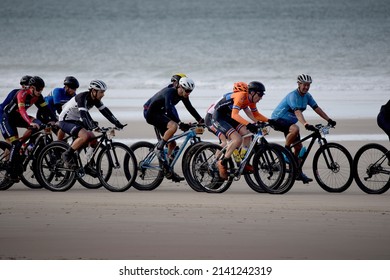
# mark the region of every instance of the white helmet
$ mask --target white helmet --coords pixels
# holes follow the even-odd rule
[[[312,83],[312,79],[311,76],[304,74],[300,74],[297,78],[297,82],[302,83],[310,83],[310,84]]]
[[[185,90],[188,91],[192,91],[194,89],[195,85],[194,81],[190,78],[186,77],[182,77],[179,81],[179,85]]]
[[[98,90],[105,91],[107,90],[107,86],[103,81],[99,80],[93,80],[90,82],[89,89],[93,89]]]

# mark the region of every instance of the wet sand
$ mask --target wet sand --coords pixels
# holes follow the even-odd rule
[[[362,192],[354,182],[346,192],[339,194],[326,193],[315,181],[306,186],[297,181],[291,191],[283,195],[260,194],[252,191],[242,178],[223,194],[196,193],[185,183],[173,183],[166,180],[155,191],[141,192],[132,188],[123,193],[111,193],[105,189],[89,190],[77,184],[70,190],[64,193],[54,193],[44,190],[32,190],[19,183],[5,191],[0,192],[0,259],[127,259],[131,260],[176,259],[186,260],[191,259],[283,259],[331,259],[390,259],[390,192],[380,195],[368,195]],[[340,120],[332,134],[382,134],[375,120]],[[119,134],[117,138],[153,138],[154,132],[149,125],[138,123],[130,123],[125,131]],[[354,155],[359,147],[370,141],[339,141]],[[312,178],[311,165],[309,161],[304,171]],[[389,148],[389,141],[376,141]]]

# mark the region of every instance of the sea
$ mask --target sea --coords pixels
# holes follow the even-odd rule
[[[259,110],[268,117],[283,97],[297,87],[296,76],[302,73],[312,75],[313,81],[310,92],[322,109],[335,120],[346,119],[375,118],[381,105],[390,99],[390,1],[386,0],[215,0],[66,0],[1,0],[0,5],[0,98],[4,99],[8,92],[19,86],[19,79],[25,74],[41,76],[47,83],[42,95],[47,95],[54,87],[61,87],[64,77],[73,74],[80,82],[79,92],[86,90],[91,79],[101,79],[107,83],[108,89],[103,101],[120,119],[135,121],[143,119],[142,106],[148,98],[168,84],[173,73],[185,73],[195,81],[196,86],[190,97],[193,104],[201,114],[205,113],[209,105],[223,94],[232,90],[233,82],[259,80],[266,86],[266,95],[258,104]],[[182,119],[192,119],[180,105],[179,112]],[[304,113],[309,118],[315,118],[316,114],[310,108]],[[100,118],[99,113],[93,113],[96,118]]]

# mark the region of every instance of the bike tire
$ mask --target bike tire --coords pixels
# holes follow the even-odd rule
[[[73,187],[76,181],[76,176],[74,171],[63,167],[63,163],[61,157],[62,154],[67,150],[69,146],[67,143],[60,141],[54,141],[42,149],[42,150],[38,157],[37,161],[36,172],[37,180],[44,188],[54,192],[63,192],[68,190]]]
[[[266,191],[262,188],[259,185],[257,181],[254,173],[247,173],[243,174],[245,182],[246,182],[251,189],[258,193],[266,193]],[[250,158],[248,162],[253,166],[253,163],[254,153],[253,153]]]
[[[0,141],[0,190],[6,190],[10,188],[14,183],[6,178],[5,174],[6,175],[8,167],[9,154],[11,149],[11,145],[6,142],[2,141]]]
[[[20,179],[23,183],[23,184],[29,188],[34,189],[41,189],[42,187],[41,185],[36,178],[35,169],[36,169],[35,166],[37,165],[36,160],[28,160],[28,162],[24,163],[24,172],[20,175]]]
[[[146,157],[155,147],[155,145],[149,142],[143,141],[138,142],[130,146],[130,148],[133,152],[136,158],[137,164],[137,176],[135,180],[132,185],[136,189],[142,191],[149,191],[153,190],[159,186],[162,182],[164,178],[164,174],[162,168],[161,168],[156,154],[153,151],[151,157],[152,161],[146,165],[144,161]]]
[[[112,142],[112,144],[104,147],[103,146],[101,151],[98,155],[96,162],[96,168],[98,172],[98,176],[101,181],[102,185],[108,190],[112,192],[123,192],[129,189],[133,183],[136,177],[137,172],[136,165],[136,160],[135,156],[133,152],[129,147],[122,143],[118,142]]]
[[[210,193],[222,193],[229,189],[233,181],[233,176],[229,176],[227,180],[222,180],[220,179],[218,170],[216,166],[215,156],[218,151],[222,150],[221,146],[216,144],[210,143],[206,143],[200,147],[195,153],[191,166],[193,174],[192,178],[187,183],[194,185],[191,187],[201,187],[205,192]],[[228,170],[234,170],[234,164],[231,158],[228,162]]]
[[[195,191],[197,192],[201,192],[205,191],[203,189],[197,182],[194,178],[192,164],[196,151],[205,144],[207,143],[205,142],[198,142],[188,147],[185,152],[183,156],[182,163],[182,168],[183,174],[189,186]],[[188,182],[192,181],[189,184]]]
[[[260,147],[254,156],[253,163],[254,170],[254,174],[258,184],[262,189],[268,193],[273,194],[282,194],[288,191],[292,186],[285,187],[281,188],[284,184],[284,179],[286,175],[286,163],[283,156],[282,150],[277,146],[267,144]]]
[[[337,143],[327,143],[318,149],[314,155],[313,160],[313,170],[314,176],[317,182],[325,191],[333,193],[339,193],[343,192],[348,189],[351,184],[353,180],[352,163],[353,160],[351,155],[347,149],[343,146]],[[329,168],[327,163],[330,158],[332,166]]]
[[[361,190],[368,194],[381,194],[386,192],[390,187],[390,154],[388,150],[383,146],[379,144],[374,143],[370,143],[361,147],[357,152],[354,158],[353,165],[353,172],[355,181]]]

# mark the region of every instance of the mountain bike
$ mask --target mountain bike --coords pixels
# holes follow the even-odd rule
[[[264,136],[268,134],[267,128],[270,124],[260,123],[257,124],[258,130],[255,134],[250,133],[242,137],[253,137],[250,145],[244,157],[239,163],[230,158],[227,165],[228,175],[228,180],[221,180],[217,166],[217,162],[223,158],[226,151],[231,142],[224,147],[213,143],[205,144],[196,151],[191,164],[194,176],[187,182],[192,186],[201,187],[205,192],[212,193],[221,193],[226,191],[231,185],[234,180],[238,181],[243,174],[246,181],[251,188],[258,192],[267,192],[273,194],[279,194],[287,192],[294,185],[296,174],[296,167],[292,159],[292,155],[285,150],[285,148],[277,144],[267,142]],[[253,167],[253,174],[244,170],[248,163],[252,163]],[[286,164],[284,157],[284,153],[292,164]],[[254,181],[251,176],[255,177]]]
[[[133,183],[133,187],[139,190],[144,190],[148,191],[153,190],[159,186],[163,182],[164,177],[171,178],[173,174],[175,166],[180,156],[183,154],[182,163],[182,169],[184,177],[187,181],[191,179],[192,175],[191,171],[188,168],[188,163],[191,162],[195,150],[196,150],[204,144],[198,135],[203,134],[205,128],[195,123],[191,125],[189,130],[173,137],[166,142],[168,144],[179,139],[184,139],[182,144],[177,146],[173,154],[173,159],[171,160],[167,158],[167,154],[165,149],[165,161],[168,162],[168,166],[164,167],[158,158],[156,145],[146,141],[139,141],[130,146],[130,148],[135,154],[137,162],[137,177]],[[156,137],[158,141],[161,140],[160,132],[155,128]],[[198,187],[189,186],[196,191],[202,191]]]
[[[20,164],[19,168],[23,170],[20,176],[21,181],[28,187],[34,189],[38,189],[42,187],[36,179],[35,171],[36,161],[41,150],[47,145],[53,141],[53,138],[51,130],[52,126],[48,124],[44,124],[40,126],[40,130],[33,133],[26,139],[22,140],[22,145],[20,149]],[[0,173],[0,181],[8,181],[4,176],[9,165],[8,160],[9,154],[11,149],[11,145],[5,142],[1,141],[0,147],[1,151],[0,160],[0,170],[4,171]],[[14,183],[10,181],[6,182],[0,183],[0,190],[5,190],[11,187]]]
[[[339,193],[347,190],[353,181],[352,164],[352,157],[348,150],[343,146],[337,143],[331,143],[327,142],[326,137],[332,127],[329,125],[316,124],[315,127],[316,129],[313,133],[294,143],[290,147],[292,148],[299,144],[304,142],[309,139],[311,140],[307,149],[299,159],[295,158],[298,169],[298,174],[301,173],[303,166],[315,142],[317,141],[320,147],[314,154],[312,167],[315,179],[322,189],[329,192],[335,192]]]
[[[115,135],[115,131],[120,129],[113,127],[101,127],[96,131],[102,133],[90,140],[97,141],[97,145],[93,148],[92,153],[84,158],[80,157],[80,152],[76,151],[72,160],[74,166],[65,167],[61,156],[69,147],[68,143],[61,141],[54,141],[43,149],[38,158],[37,163],[37,171],[36,173],[38,182],[43,185],[46,189],[53,191],[65,191],[70,189],[79,178],[83,178],[86,174],[99,179],[100,183],[107,189],[114,192],[120,192],[125,191],[130,188],[136,176],[136,160],[132,151],[124,144],[112,140]]]
[[[381,194],[387,191],[390,187],[390,150],[388,150],[383,146],[379,144],[375,143],[370,143],[361,147],[357,152],[354,158],[353,166],[353,170],[355,181],[361,190],[369,194]]]

